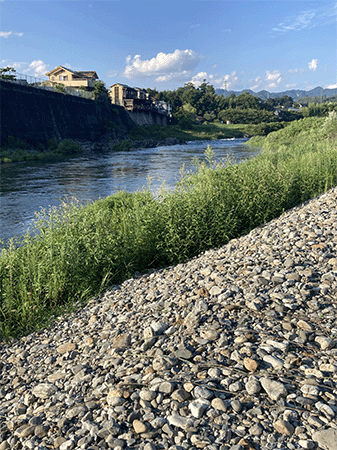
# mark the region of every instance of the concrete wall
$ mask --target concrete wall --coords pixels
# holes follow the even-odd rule
[[[137,110],[135,111],[129,111],[128,113],[131,118],[138,126],[153,125],[158,125],[167,126],[168,124],[168,119],[167,115],[163,114],[157,113],[154,111],[145,111]]]
[[[0,79],[0,120],[1,126],[0,133],[1,143],[7,144],[8,135],[33,142],[45,142],[54,136],[58,139],[76,139],[96,141],[102,139],[108,132],[111,137],[116,138],[125,136],[134,123],[123,108],[116,105],[112,105],[108,102],[97,102],[83,98],[12,83]]]

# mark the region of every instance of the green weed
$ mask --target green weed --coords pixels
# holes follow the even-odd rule
[[[216,166],[213,151],[208,147],[205,162],[196,162],[196,171],[191,173],[181,170],[181,179],[174,190],[168,190],[163,186],[158,196],[154,197],[149,189],[131,194],[122,192],[85,206],[72,202],[39,214],[32,229],[26,234],[3,245],[0,256],[0,333],[4,338],[20,336],[47,325],[59,313],[77,307],[113,284],[126,279],[135,273],[182,262],[208,249],[217,247],[280,215],[284,211],[337,185],[337,122],[328,118],[310,118],[295,122],[263,139],[261,153],[256,157],[239,164],[229,159]]]

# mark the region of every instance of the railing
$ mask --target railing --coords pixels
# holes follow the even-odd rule
[[[47,80],[45,80],[28,75],[10,71],[6,72],[5,76],[9,75],[14,77],[13,79],[1,78],[4,81],[22,85],[61,93],[94,100],[94,94],[95,93],[67,86],[61,83],[58,83]]]

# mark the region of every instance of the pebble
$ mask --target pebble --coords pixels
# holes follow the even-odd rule
[[[72,314],[58,318],[51,327],[8,343],[0,342],[0,450],[89,449],[182,450],[189,448],[212,450],[337,449],[337,188],[286,212],[282,216],[219,248],[205,252],[183,264],[139,274],[95,298]]]

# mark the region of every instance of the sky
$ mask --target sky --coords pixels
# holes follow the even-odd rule
[[[12,66],[19,73],[44,79],[46,73],[60,65],[76,71],[94,70],[108,88],[116,82],[132,86],[155,89],[159,91],[176,89],[191,81],[197,87],[205,80],[216,88],[239,91],[245,89],[259,91],[280,92],[291,89],[309,90],[318,86],[325,88],[337,88],[337,1],[257,0],[159,0],[155,2],[138,0],[74,1],[59,1],[49,0],[31,1],[0,0],[0,67]]]

